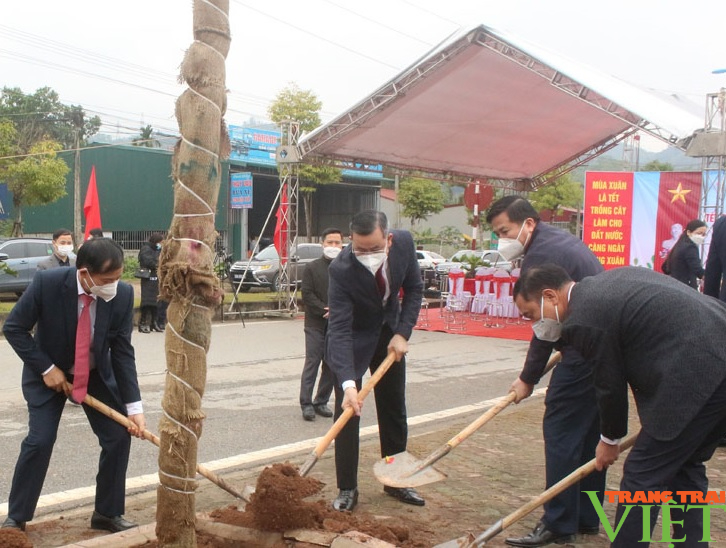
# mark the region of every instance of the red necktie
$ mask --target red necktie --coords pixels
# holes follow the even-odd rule
[[[382,271],[384,267],[383,265],[380,269],[376,271],[375,277],[380,295],[384,297],[386,293],[386,282],[383,276]]]
[[[91,343],[91,330],[90,303],[93,302],[93,297],[85,294],[81,294],[82,307],[77,326],[75,353],[74,382],[72,396],[73,400],[77,403],[82,403],[87,393],[89,373],[89,359]]]

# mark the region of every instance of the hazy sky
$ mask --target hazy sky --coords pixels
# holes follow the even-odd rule
[[[713,69],[726,68],[725,2],[718,0],[692,0],[684,3],[671,0],[613,0],[598,3],[581,0],[367,0],[360,2],[337,0],[230,0],[232,43],[227,62],[227,85],[230,90],[227,123],[239,125],[252,117],[265,121],[268,104],[289,81],[316,93],[322,101],[324,122],[349,108],[459,28],[484,24],[507,32],[640,86],[683,95],[705,107],[705,94],[726,86],[726,74],[713,75]],[[54,88],[65,103],[80,104],[105,122],[101,131],[134,137],[142,123],[172,134],[178,130],[173,115],[175,100],[183,88],[175,82],[179,64],[192,38],[192,2],[188,0],[28,0],[3,6],[0,21],[0,84],[30,92],[44,85]]]

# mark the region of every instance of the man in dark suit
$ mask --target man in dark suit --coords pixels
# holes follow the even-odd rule
[[[703,289],[705,294],[726,301],[726,284],[723,283],[724,270],[726,267],[726,214],[717,219],[713,225],[712,237],[709,249],[705,272]]]
[[[533,321],[533,327],[575,348],[589,361],[594,362],[601,437],[596,453],[597,469],[605,469],[619,457],[619,440],[627,433],[629,384],[636,402],[642,429],[625,462],[620,491],[671,491],[679,504],[678,490],[706,493],[708,486],[704,463],[710,459],[726,428],[726,348],[723,343],[723,334],[726,330],[726,304],[704,296],[678,281],[645,268],[631,267],[618,268],[574,283],[564,270],[555,265],[545,265],[525,272],[514,287],[515,301],[522,314]],[[684,546],[708,546],[703,541],[703,509],[695,508],[683,512],[683,507],[670,509],[674,541],[684,541]],[[631,509],[611,546],[624,547],[645,546],[642,508],[638,505]],[[614,521],[619,524],[626,509],[621,500]],[[650,514],[652,531],[658,512],[658,506]]]
[[[119,282],[123,269],[123,251],[118,244],[108,238],[88,240],[79,250],[76,268],[59,268],[39,272],[7,318],[2,330],[9,343],[23,361],[22,387],[29,414],[29,433],[22,443],[12,482],[7,519],[2,526],[24,530],[26,522],[32,520],[47,471],[62,412],[67,399],[72,396],[71,384],[76,372],[76,334],[79,318],[86,307],[85,318],[90,314],[90,334],[91,346],[88,361],[87,390],[89,394],[128,417],[136,426],[128,430],[87,405],[83,408],[101,447],[94,511],[90,527],[116,532],[136,526],[124,519],[125,479],[130,449],[130,433],[141,437],[145,424],[131,340],[134,299],[132,286]]]
[[[323,256],[307,265],[302,276],[302,298],[305,310],[305,361],[301,376],[300,403],[304,420],[311,421],[315,419],[316,414],[327,418],[334,416],[327,404],[333,389],[334,378],[324,358],[325,334],[327,329],[328,307],[329,265],[342,249],[342,232],[336,228],[327,228],[322,233]],[[320,368],[321,374],[317,392],[313,400],[313,392],[317,375]]]
[[[562,351],[562,360],[552,374],[545,399],[546,410],[543,420],[543,431],[545,446],[546,487],[550,487],[593,457],[598,440],[598,419],[593,381],[593,365],[582,358],[575,349],[566,347]],[[507,260],[515,260],[522,256],[521,273],[544,263],[556,263],[565,269],[575,281],[602,272],[603,268],[597,258],[583,242],[569,233],[540,222],[538,213],[528,201],[518,196],[506,196],[492,204],[487,214],[487,221],[499,238],[499,251]],[[559,495],[544,505],[544,514],[531,533],[522,537],[508,538],[504,541],[510,545],[524,547],[544,546],[553,542],[564,543],[573,541],[576,534],[597,534],[599,530],[599,518],[594,507],[583,491],[598,491],[602,500],[605,484],[605,473],[596,473]],[[522,372],[510,388],[516,393],[518,403],[530,395],[542,376],[548,359],[554,348],[554,342],[532,337]]]
[[[335,419],[340,416],[344,408],[352,407],[355,414],[336,438],[335,449],[336,476],[339,493],[332,506],[337,510],[353,510],[358,500],[357,477],[359,446],[359,428],[361,408],[358,398],[362,378],[367,368],[373,373],[391,351],[395,352],[396,360],[374,389],[382,457],[405,451],[407,444],[407,419],[405,399],[405,356],[408,350],[408,340],[416,323],[422,300],[423,287],[413,241],[409,231],[388,230],[386,216],[380,211],[365,211],[354,215],[350,225],[350,245],[343,250],[329,268],[329,321],[326,342],[326,360],[335,376]],[[426,502],[414,489],[385,487],[383,491],[405,503],[422,506]],[[404,294],[399,302],[400,291]]]
[[[62,228],[55,231],[52,236],[53,254],[38,263],[37,270],[48,270],[53,268],[75,266],[75,257],[73,254],[73,238],[70,230]]]

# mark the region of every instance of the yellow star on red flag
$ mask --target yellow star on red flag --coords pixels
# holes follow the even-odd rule
[[[673,190],[668,189],[668,192],[673,194],[671,202],[672,203],[679,199],[685,204],[686,203],[686,199],[685,195],[692,191],[689,189],[684,189],[679,181],[677,188]]]

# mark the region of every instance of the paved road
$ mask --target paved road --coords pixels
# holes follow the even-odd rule
[[[333,422],[319,418],[313,423],[302,421],[298,402],[299,378],[304,356],[303,319],[247,321],[246,328],[236,322],[215,324],[208,359],[208,375],[203,404],[207,417],[199,447],[198,461],[203,463],[318,437],[325,433]],[[416,331],[411,343],[408,372],[408,414],[413,417],[476,403],[505,394],[521,365],[528,344],[520,341]],[[80,408],[67,405],[43,494],[94,485],[98,454],[96,441]],[[21,363],[5,340],[0,340],[3,373],[0,377],[0,504],[6,502],[14,464],[26,429],[27,415],[20,388]],[[165,373],[164,334],[134,334],[133,341],[136,351],[142,391],[149,429],[157,432]],[[128,477],[157,472],[157,449],[148,442],[134,440]],[[364,411],[363,426],[375,423],[372,398]],[[412,428],[426,429],[426,424]]]

